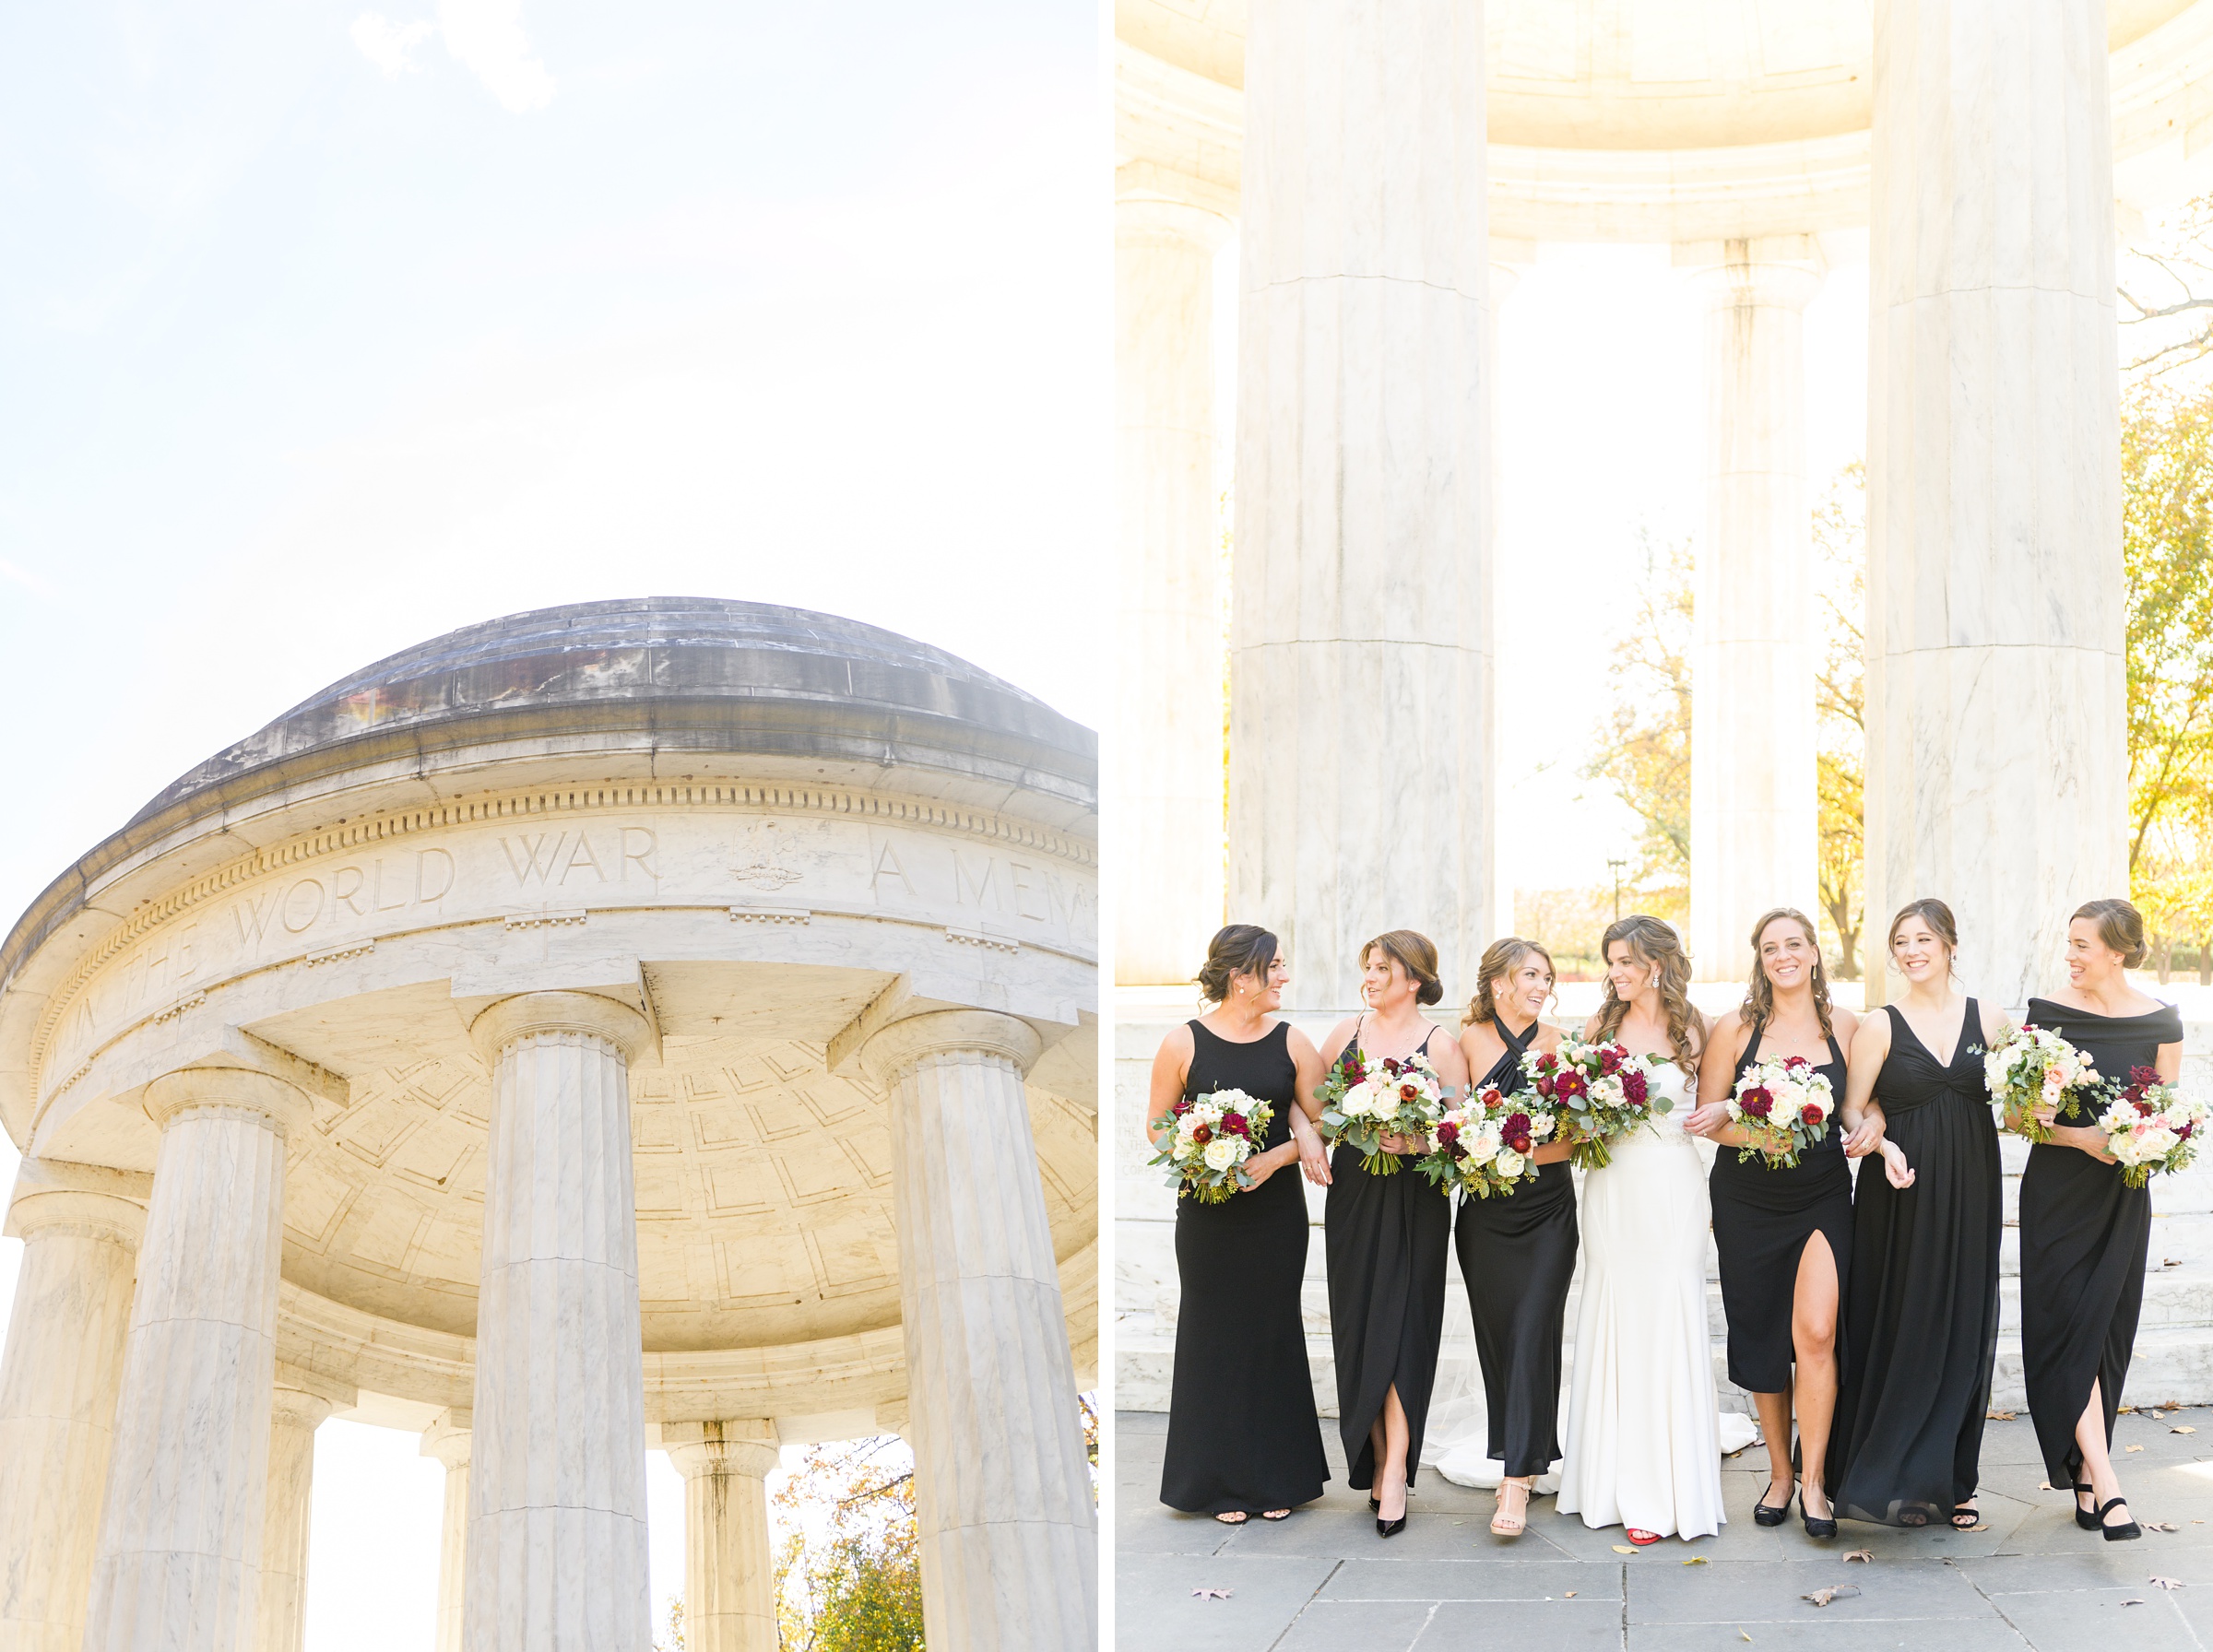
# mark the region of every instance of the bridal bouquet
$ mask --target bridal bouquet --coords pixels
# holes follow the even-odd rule
[[[1535,1179],[1540,1168],[1532,1157],[1536,1147],[1553,1137],[1556,1124],[1548,1104],[1524,1092],[1508,1095],[1487,1085],[1445,1113],[1434,1129],[1435,1150],[1420,1161],[1418,1168],[1446,1193],[1458,1186],[1479,1198],[1512,1195],[1523,1182]]]
[[[1757,1139],[1754,1145],[1739,1148],[1740,1163],[1763,1156],[1772,1167],[1786,1168],[1797,1165],[1803,1151],[1826,1137],[1836,1103],[1829,1080],[1802,1056],[1757,1062],[1745,1070],[1724,1105],[1731,1120]]]
[[[1364,1171],[1378,1175],[1396,1174],[1399,1166],[1396,1155],[1382,1150],[1381,1140],[1386,1136],[1427,1137],[1442,1117],[1442,1083],[1419,1052],[1404,1059],[1386,1058],[1369,1067],[1355,1046],[1348,1046],[1316,1092],[1323,1109],[1317,1125],[1321,1137],[1331,1143],[1343,1141],[1361,1151]]]
[[[2135,1067],[2125,1085],[2114,1082],[2111,1100],[2096,1124],[2106,1139],[2106,1149],[2121,1162],[2125,1185],[2143,1188],[2152,1175],[2177,1172],[2188,1166],[2195,1157],[2200,1129],[2209,1116],[2206,1103],[2184,1094],[2178,1086],[2162,1082],[2154,1068]]]
[[[2046,1103],[2055,1106],[2060,1122],[2074,1122],[2077,1114],[2090,1115],[2102,1092],[2102,1081],[2090,1058],[2055,1032],[2029,1024],[2011,1032],[1984,1054],[1985,1079],[1997,1125],[2036,1143],[2049,1140],[2049,1131],[2033,1117],[2030,1109]]]
[[[1573,1162],[1587,1169],[1603,1167],[1611,1162],[1608,1141],[1637,1127],[1651,1116],[1670,1111],[1672,1103],[1651,1080],[1661,1058],[1649,1055],[1632,1055],[1618,1042],[1592,1044],[1567,1034],[1554,1052],[1524,1054],[1521,1061],[1537,1098],[1552,1108],[1561,1134],[1574,1139]]]
[[[1167,1183],[1203,1204],[1224,1203],[1249,1186],[1242,1164],[1260,1149],[1273,1113],[1271,1105],[1234,1088],[1177,1101],[1169,1114],[1151,1121],[1156,1129],[1173,1121],[1176,1133],[1148,1163],[1167,1166]]]

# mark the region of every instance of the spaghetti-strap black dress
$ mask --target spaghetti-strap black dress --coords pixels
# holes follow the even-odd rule
[[[1446,1254],[1452,1232],[1451,1201],[1415,1169],[1419,1155],[1400,1155],[1397,1174],[1378,1176],[1363,1170],[1359,1150],[1341,1143],[1331,1153],[1331,1182],[1325,1200],[1325,1243],[1341,1434],[1351,1487],[1366,1491],[1375,1485],[1376,1461],[1369,1433],[1394,1385],[1410,1426],[1407,1486],[1414,1484],[1440,1347],[1446,1292]]]
[[[2065,1488],[2080,1480],[2081,1455],[2074,1432],[2097,1382],[2109,1446],[2141,1310],[2152,1210],[2150,1189],[2125,1186],[2119,1165],[2103,1163],[2074,1147],[2041,1143],[2030,1148],[2019,1192],[2020,1283],[2024,1375],[2029,1408],[2053,1486]],[[2125,1084],[2133,1067],[2155,1067],[2159,1045],[2183,1041],[2180,1013],[2170,1005],[2138,1016],[2113,1018],[2031,997],[2027,1021],[2055,1032],[2089,1056],[2099,1076]]]
[[[1802,1256],[1815,1233],[1824,1235],[1836,1265],[1840,1306],[1846,1299],[1852,1246],[1852,1189],[1840,1118],[1833,1113],[1825,1137],[1802,1153],[1796,1167],[1775,1167],[1762,1156],[1741,1162],[1738,1149],[1722,1145],[1710,1174],[1710,1194],[1727,1330],[1728,1373],[1732,1382],[1751,1393],[1782,1393],[1790,1390],[1796,1352],[1792,1333],[1795,1285]],[[1846,1087],[1846,1060],[1833,1034],[1826,1039],[1830,1058],[1816,1069],[1828,1080],[1835,1103],[1840,1108]],[[1732,1088],[1757,1061],[1765,1028],[1756,1028],[1733,1074]]]
[[[1840,1516],[1913,1527],[1944,1521],[1975,1492],[1997,1339],[2002,1218],[1999,1147],[1983,1076],[1979,1005],[1970,998],[1950,1062],[1941,1066],[1894,1006],[1888,1006],[1892,1043],[1873,1091],[1887,1117],[1887,1138],[1901,1148],[1917,1178],[1908,1189],[1892,1188],[1879,1162],[1868,1158],[1856,1180],[1850,1290],[1844,1299],[1839,1395],[1828,1457],[1831,1498]]]
[[[1299,1300],[1310,1232],[1299,1170],[1294,1165],[1279,1169],[1259,1186],[1212,1206],[1186,1197],[1178,1199],[1176,1245],[1180,1291],[1171,1399],[1160,1496],[1167,1505],[1194,1514],[1251,1513],[1292,1507],[1320,1496],[1329,1474],[1315,1403]],[[1296,1103],[1296,1074],[1284,1022],[1250,1044],[1224,1040],[1193,1020],[1194,1050],[1184,1093],[1189,1100],[1227,1087],[1241,1090],[1274,1109],[1261,1146],[1273,1149],[1290,1139],[1290,1108]]]
[[[1542,1476],[1561,1455],[1556,1425],[1562,1374],[1565,1305],[1578,1258],[1579,1234],[1571,1166],[1563,1162],[1541,1166],[1536,1179],[1506,1197],[1462,1198],[1455,1232],[1456,1250],[1469,1301],[1488,1413],[1487,1456],[1501,1462],[1507,1477]],[[1520,1040],[1499,1020],[1490,1023],[1508,1048],[1497,1063],[1474,1083],[1511,1095],[1526,1083],[1519,1060],[1536,1029],[1534,1021]]]

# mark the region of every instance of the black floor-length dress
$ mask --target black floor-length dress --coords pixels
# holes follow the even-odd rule
[[[1462,1198],[1454,1233],[1458,1257],[1468,1295],[1488,1414],[1487,1456],[1501,1462],[1507,1477],[1542,1476],[1562,1454],[1557,1434],[1565,1306],[1577,1262],[1579,1237],[1571,1167],[1565,1162],[1541,1165],[1537,1178],[1507,1197]],[[1491,1023],[1508,1048],[1473,1088],[1494,1086],[1509,1096],[1525,1084],[1520,1060],[1536,1024],[1520,1041],[1496,1018]]]
[[[1721,1146],[1710,1174],[1710,1194],[1727,1332],[1730,1381],[1751,1393],[1788,1392],[1795,1359],[1793,1328],[1795,1286],[1803,1254],[1816,1232],[1824,1235],[1835,1261],[1840,1306],[1846,1299],[1852,1247],[1852,1190],[1840,1117],[1832,1112],[1828,1131],[1791,1167],[1773,1166],[1763,1157],[1740,1162],[1738,1148]],[[1816,1069],[1829,1081],[1835,1103],[1840,1108],[1846,1088],[1846,1062],[1832,1034],[1827,1040],[1830,1059]],[[1733,1074],[1732,1088],[1757,1061],[1764,1030],[1757,1027]]]
[[[2110,1445],[2142,1304],[2152,1208],[2150,1189],[2125,1186],[2119,1165],[2103,1163],[2074,1147],[2041,1143],[2030,1148],[2019,1192],[2020,1283],[2024,1375],[2030,1410],[2052,1485],[2064,1489],[2078,1481],[2082,1457],[2073,1434],[2097,1381]],[[2099,1076],[2126,1083],[2132,1068],[2155,1066],[2159,1045],[2183,1041],[2180,1013],[2169,1005],[2139,1016],[2113,1018],[2032,997],[2028,1005],[2028,1022],[2055,1032],[2089,1056]]]
[[[1161,1486],[1161,1501],[1189,1513],[1260,1512],[1295,1506],[1320,1496],[1329,1474],[1312,1387],[1299,1300],[1310,1232],[1300,1172],[1294,1164],[1275,1171],[1262,1185],[1216,1205],[1178,1198],[1176,1239],[1180,1291],[1170,1412]],[[1184,1095],[1189,1099],[1234,1087],[1274,1109],[1262,1145],[1271,1149],[1288,1141],[1297,1079],[1283,1022],[1251,1044],[1225,1041],[1193,1020],[1194,1050]]]
[[[1970,998],[1950,1063],[1941,1066],[1894,1006],[1888,1006],[1892,1044],[1873,1090],[1888,1118],[1888,1132],[1917,1175],[1911,1187],[1894,1189],[1876,1159],[1865,1160],[1856,1180],[1850,1289],[1844,1299],[1840,1390],[1828,1457],[1831,1500],[1840,1516],[1899,1526],[1942,1522],[1975,1492],[1997,1337],[2002,1214],[1998,1139],[1984,1085],[1979,1006]]]
[[[1394,1385],[1411,1429],[1406,1477],[1410,1490],[1415,1479],[1441,1340],[1446,1289],[1446,1256],[1452,1226],[1451,1202],[1415,1169],[1418,1155],[1400,1155],[1397,1174],[1378,1176],[1363,1170],[1359,1150],[1342,1143],[1331,1152],[1331,1181],[1325,1202],[1325,1239],[1341,1434],[1352,1488],[1372,1489],[1377,1463],[1368,1434]]]

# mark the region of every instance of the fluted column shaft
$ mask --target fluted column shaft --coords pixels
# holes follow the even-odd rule
[[[980,1011],[939,1011],[896,1023],[871,1038],[862,1056],[890,1093],[896,1228],[927,1635],[932,1652],[1073,1652],[1095,1645],[1096,1529],[1055,1257],[1029,1124],[1024,1076],[1039,1051],[1037,1036],[1018,1020]]]
[[[1484,21],[1480,0],[1253,0],[1246,48],[1237,518],[1232,628],[1229,911],[1276,930],[1296,964],[1288,998],[1298,1010],[1342,1009],[1356,1001],[1359,944],[1383,928],[1417,924],[1438,942],[1448,990],[1468,991],[1491,926],[1494,812]]]
[[[1230,230],[1228,219],[1201,207],[1147,196],[1117,201],[1117,459],[1120,558],[1118,798],[1116,979],[1124,985],[1190,981],[1224,914],[1223,616],[1216,481],[1212,314],[1213,255]]]
[[[534,993],[504,1000],[487,1009],[471,1029],[493,1076],[478,1324],[465,1639],[469,1652],[645,1652],[650,1644],[645,1486],[642,1346],[627,1063],[647,1032],[642,1016],[614,1000],[578,993]]]
[[[685,1639],[688,1652],[778,1652],[773,1546],[764,1480],[777,1466],[779,1452],[774,1425],[763,1419],[663,1426],[664,1442],[680,1430],[698,1436],[668,1445],[669,1459],[684,1477],[686,1518]]]
[[[304,1617],[315,1431],[334,1409],[327,1398],[279,1384],[273,1395],[268,1486],[262,1556],[258,1646],[261,1652],[300,1652],[304,1644]]]
[[[420,1454],[439,1460],[445,1469],[442,1516],[437,1612],[433,1652],[463,1652],[465,1625],[467,1535],[468,1522],[471,1444],[470,1411],[448,1410],[421,1437]]]
[[[259,1074],[212,1068],[170,1074],[148,1087],[146,1105],[162,1127],[139,1263],[85,1645],[89,1652],[233,1652],[255,1640],[269,1457],[286,1133],[305,1127],[306,1101],[289,1085]]]
[[[80,1652],[129,1325],[141,1207],[116,1196],[40,1186],[28,1173],[9,1210],[8,1232],[24,1240],[4,1357],[0,1357],[0,1652]]]
[[[1743,980],[1750,964],[1750,926],[1766,909],[1787,904],[1811,915],[1817,910],[1817,814],[1816,690],[1821,636],[1812,600],[1810,525],[1806,480],[1803,311],[1821,285],[1817,253],[1807,238],[1724,243],[1724,259],[1698,276],[1707,300],[1707,491],[1704,537],[1698,561],[1693,660],[1690,947],[1697,974],[1706,980]]]
[[[2109,71],[2104,0],[1877,0],[1875,16],[1868,481],[1867,866],[1871,992],[1880,990],[1889,913],[1920,894],[1943,896],[1961,921],[1960,972],[1984,998],[2018,1008],[2057,972],[2068,913],[2087,897],[2125,893],[2125,694]]]

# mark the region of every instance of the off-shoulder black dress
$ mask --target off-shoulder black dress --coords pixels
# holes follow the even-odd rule
[[[2109,1446],[2129,1365],[2142,1303],[2152,1207],[2150,1189],[2125,1186],[2119,1165],[2103,1163],[2074,1147],[2041,1143],[2030,1149],[2019,1192],[2020,1284],[2024,1375],[2030,1410],[2052,1485],[2065,1489],[2079,1480],[2081,1458],[2073,1433],[2097,1382]],[[2032,997],[2028,1006],[2028,1022],[2057,1033],[2089,1056],[2099,1075],[2126,1083],[2132,1068],[2155,1066],[2159,1045],[2183,1041],[2180,1013],[2169,1005],[2140,1016],[2113,1018]]]
[[[1487,1456],[1502,1462],[1505,1476],[1542,1476],[1562,1454],[1557,1431],[1565,1307],[1578,1257],[1579,1230],[1570,1164],[1564,1162],[1541,1165],[1537,1178],[1507,1197],[1462,1199],[1454,1240],[1471,1309],[1488,1413]],[[1513,1094],[1526,1082],[1519,1062],[1534,1022],[1521,1041],[1496,1019],[1491,1023],[1508,1048],[1474,1086]]]
[[[1176,1243],[1180,1291],[1170,1411],[1160,1495],[1166,1504],[1190,1513],[1257,1512],[1293,1507],[1320,1496],[1329,1477],[1308,1361],[1300,1299],[1310,1228],[1298,1170],[1287,1165],[1258,1186],[1214,1206],[1178,1198]],[[1251,1044],[1226,1041],[1192,1021],[1194,1049],[1184,1093],[1189,1100],[1225,1088],[1240,1089],[1274,1110],[1262,1146],[1275,1148],[1290,1139],[1289,1112],[1296,1101],[1296,1074],[1283,1022]]]

